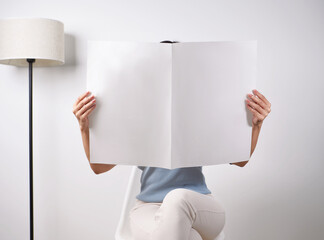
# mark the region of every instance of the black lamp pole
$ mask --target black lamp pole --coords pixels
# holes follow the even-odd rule
[[[32,117],[33,111],[33,97],[32,99],[33,93],[33,86],[32,82],[33,72],[32,73],[33,68],[33,64],[35,61],[35,59],[26,59],[29,64],[29,178],[30,198],[30,240],[34,240],[34,229],[33,198],[33,122]]]

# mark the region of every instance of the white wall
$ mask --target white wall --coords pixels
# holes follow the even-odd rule
[[[324,238],[324,192],[324,183],[322,179],[324,167],[323,132],[324,70],[324,1],[262,1],[258,0],[240,1],[187,1],[109,1],[105,0],[79,1],[35,1],[1,0],[0,17],[45,17],[64,21],[66,37],[66,64],[62,67],[34,69],[34,149],[35,239],[57,240],[74,239],[113,239],[120,213],[123,196],[131,167],[119,166],[107,174],[95,175],[91,170],[84,154],[77,122],[72,112],[72,106],[77,96],[86,90],[86,40],[158,41],[168,39],[181,41],[258,40],[258,89],[272,102],[272,111],[263,124],[257,147],[250,162],[243,168],[227,165],[204,167],[208,186],[223,204],[227,212],[225,231],[228,240],[302,240],[306,239],[319,240]],[[28,69],[0,65],[0,205],[0,239],[29,239],[28,175]]]

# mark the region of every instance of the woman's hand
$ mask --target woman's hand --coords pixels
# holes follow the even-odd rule
[[[100,174],[106,172],[110,170],[115,166],[117,165],[114,164],[107,164],[91,163],[90,160],[90,150],[89,145],[90,147],[89,132],[89,122],[88,117],[95,108],[96,106],[96,100],[94,96],[92,95],[89,96],[90,92],[88,91],[78,97],[76,101],[73,106],[73,112],[79,122],[81,133],[84,149],[91,168],[95,172],[93,173]]]
[[[251,111],[253,115],[252,122],[252,132],[251,147],[250,156],[252,156],[256,146],[263,121],[271,111],[271,104],[261,93],[256,90],[253,90],[254,95],[250,94],[246,94],[251,99],[246,99],[247,106],[250,111]],[[243,167],[249,162],[247,161],[244,161],[240,162],[231,163],[229,164],[236,165],[242,167]]]
[[[73,106],[73,112],[77,119],[79,123],[81,132],[82,131],[87,130],[89,127],[89,122],[88,117],[93,110],[95,109],[96,105],[96,100],[94,96],[89,96],[90,92],[88,91],[81,95],[80,95],[76,101]]]
[[[261,93],[256,90],[253,90],[254,95],[250,94],[248,94],[248,97],[251,99],[246,99],[247,106],[249,110],[253,113],[253,117],[252,121],[254,127],[255,126],[261,127],[263,121],[271,111],[271,104]]]

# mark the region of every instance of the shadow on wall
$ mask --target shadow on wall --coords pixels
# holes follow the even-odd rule
[[[76,49],[75,38],[74,36],[69,34],[65,34],[65,62],[64,66],[67,67],[74,67],[77,65],[76,58]]]

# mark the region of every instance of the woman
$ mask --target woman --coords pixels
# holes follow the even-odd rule
[[[137,240],[144,240],[148,239],[157,240],[214,240],[222,230],[225,224],[225,212],[223,208],[207,187],[201,167],[178,168],[170,170],[161,168],[147,167],[138,167],[142,170],[141,183],[141,192],[136,198],[136,203],[130,213],[130,220],[133,238]],[[111,164],[94,164],[90,163],[89,143],[89,122],[88,117],[96,107],[96,98],[87,91],[77,99],[73,106],[73,112],[77,119],[80,127],[84,149],[92,170],[97,174],[101,174],[110,170],[117,165]],[[256,146],[260,130],[263,122],[271,110],[271,104],[259,91],[253,90],[254,95],[250,94],[247,95],[246,103],[249,110],[253,113],[252,126],[251,156]],[[248,161],[229,163],[237,166],[244,167]]]

